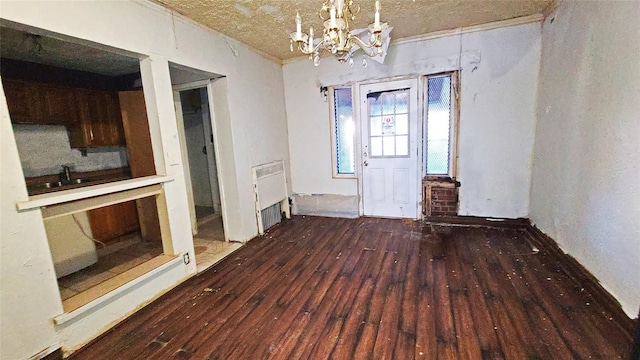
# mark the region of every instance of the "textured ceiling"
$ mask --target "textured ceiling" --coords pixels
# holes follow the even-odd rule
[[[134,58],[95,48],[61,40],[42,34],[34,34],[6,27],[0,27],[0,55],[4,58],[24,61],[101,74],[109,76],[117,76],[132,73],[139,71],[139,60]]]
[[[301,56],[299,52],[289,52],[289,33],[295,31],[295,13],[299,10],[303,20],[303,28],[306,33],[311,24],[317,33],[322,27],[317,14],[323,1],[284,0],[155,0],[161,4],[211,28],[276,58],[283,60]],[[392,39],[400,39],[440,31],[504,20],[541,13],[557,0],[381,0],[381,21],[389,23],[393,28],[391,35]],[[355,21],[356,27],[364,27],[373,22],[374,0],[353,0],[362,7]]]

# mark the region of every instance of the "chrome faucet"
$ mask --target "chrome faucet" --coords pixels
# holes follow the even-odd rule
[[[60,174],[60,181],[66,184],[70,183],[71,181],[71,173],[70,166],[68,165],[62,165],[62,167],[63,171]]]

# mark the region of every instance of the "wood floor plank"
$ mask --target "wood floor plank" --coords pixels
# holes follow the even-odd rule
[[[428,236],[420,242],[420,258],[418,276],[418,283],[419,283],[417,304],[418,310],[418,316],[416,328],[416,341],[415,358],[437,358],[437,353],[436,320],[435,311],[436,305],[434,295],[434,281],[433,260],[434,254],[432,250],[432,244],[441,240],[432,236]]]
[[[463,276],[467,279],[467,291],[473,311],[471,313],[481,353],[484,359],[505,359],[495,331],[495,326],[488,307],[483,289],[477,275],[476,263],[479,259],[471,253],[466,241],[458,236],[455,241],[461,263]]]
[[[590,296],[564,269],[561,257],[556,253],[533,253],[528,243],[529,233],[514,226],[506,228],[458,224],[425,225],[412,221],[370,218],[348,219],[295,216],[261,237],[252,240],[229,258],[180,285],[127,319],[84,348],[72,355],[72,359],[367,359],[552,359],[623,358],[631,349],[631,335],[624,332],[624,327],[611,324],[610,305],[599,304],[600,297]]]

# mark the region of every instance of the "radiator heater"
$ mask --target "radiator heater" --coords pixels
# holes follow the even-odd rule
[[[264,234],[265,230],[278,223],[282,220],[283,212],[287,218],[290,218],[290,208],[289,206],[284,161],[276,161],[252,167],[257,224],[260,235]]]

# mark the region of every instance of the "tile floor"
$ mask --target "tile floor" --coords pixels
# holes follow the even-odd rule
[[[196,262],[197,272],[200,272],[210,267],[242,246],[242,243],[224,241],[224,233],[221,216],[203,221],[199,221],[198,228],[198,232],[194,237],[194,247],[196,258]]]
[[[213,215],[214,215],[214,209],[213,207],[201,206],[196,205],[195,207],[196,217],[197,218],[199,222],[206,217]]]
[[[122,236],[118,241],[102,249],[98,249],[98,262],[86,268],[58,279],[59,289],[63,301],[139,265],[163,253],[161,242],[151,243],[142,241],[138,233]],[[197,271],[200,272],[208,268],[224,258],[242,246],[242,242],[224,242],[224,233],[221,217],[208,217],[199,224],[198,233],[194,238],[194,246]]]
[[[142,241],[138,233],[122,236],[118,242],[113,243],[102,249],[98,249],[98,262],[86,268],[58,279],[59,289],[63,301],[75,295],[99,284],[147,261],[163,253],[162,243],[158,242],[151,243]]]

